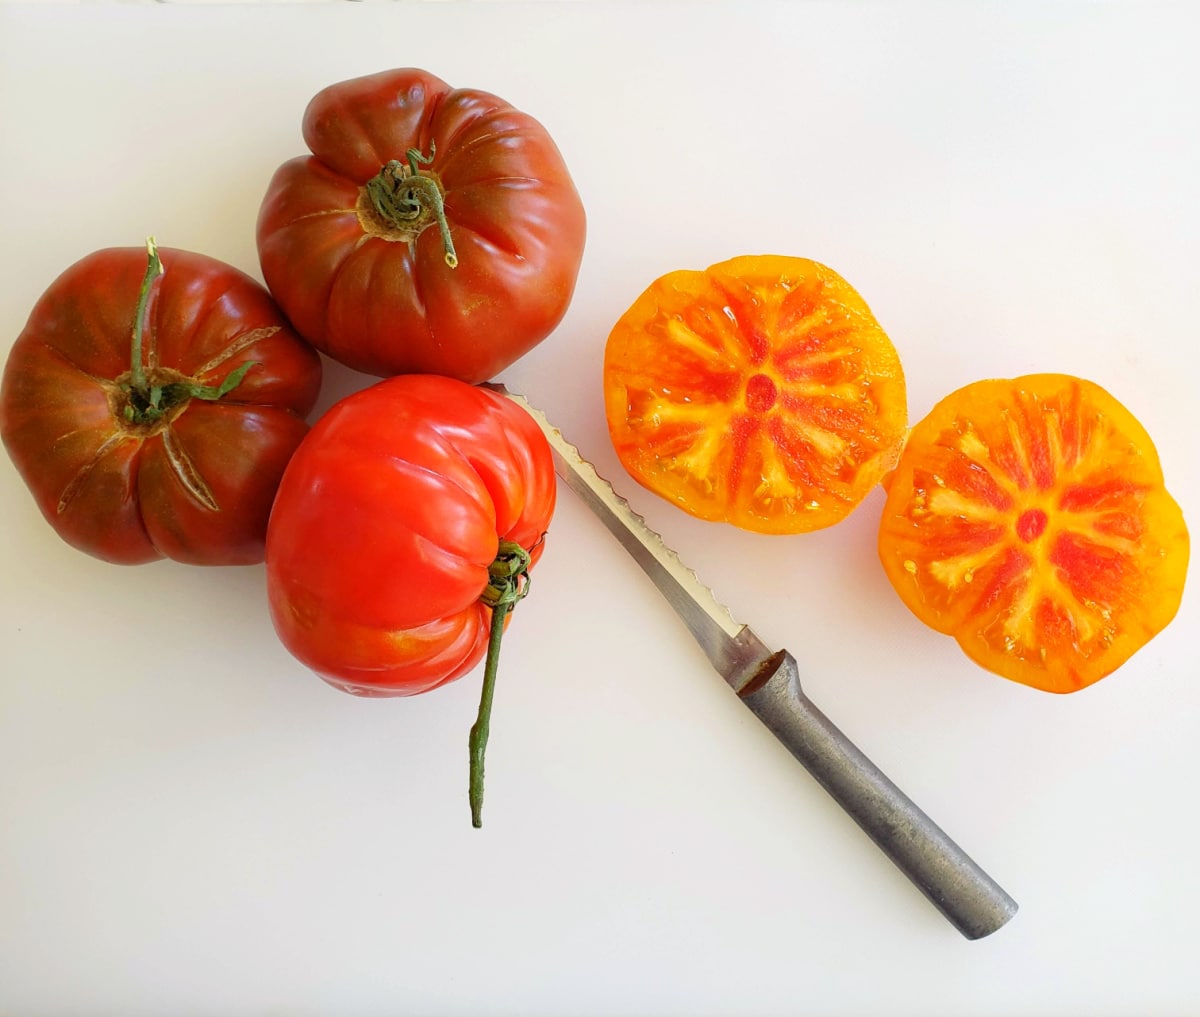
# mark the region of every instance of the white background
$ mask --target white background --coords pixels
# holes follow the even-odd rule
[[[1072,697],[1051,697],[986,674],[907,613],[886,582],[873,550],[880,491],[844,524],[817,535],[771,538],[695,521],[632,485],[607,443],[600,392],[601,353],[610,325],[656,275],[749,252],[805,255],[832,265],[866,297],[904,358],[913,421],[950,390],[978,378],[1055,370],[1083,375],[1111,389],[1155,436],[1170,487],[1193,524],[1200,516],[1197,389],[1200,256],[1200,17],[1194,5],[1067,3],[448,3],[0,6],[1,352],[15,339],[36,299],[62,269],[95,248],[157,240],[216,256],[258,276],[253,224],[270,173],[303,147],[298,124],[308,98],[330,82],[394,66],[421,65],[455,84],[489,89],[541,119],[559,143],[589,211],[589,242],[575,301],[558,332],[501,378],[548,413],[745,622],[799,658],[809,696],[1021,903],[1020,914],[996,935],[970,944],[940,917],[728,692],[644,577],[565,488],[534,590],[508,631],[495,709],[484,830],[469,827],[465,750],[481,673],[415,700],[360,701],[330,690],[286,655],[267,621],[262,568],[111,567],[70,550],[45,524],[8,461],[0,471],[0,1014],[513,1015],[1180,1015],[1200,1013],[1196,790],[1200,767],[1196,588],[1168,629],[1112,677]],[[332,366],[320,408],[369,380]]]

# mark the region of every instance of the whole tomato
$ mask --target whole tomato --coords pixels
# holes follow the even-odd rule
[[[247,564],[262,561],[270,506],[285,465],[308,428],[304,418],[314,404],[322,376],[318,354],[293,333],[265,289],[239,270],[203,255],[156,247],[152,240],[146,248],[98,250],[66,270],[41,297],[10,353],[0,387],[0,436],[44,516],[68,544],[113,563],[138,564],[165,557],[197,565]]]
[[[466,674],[488,653],[480,717],[471,738],[473,815],[478,826],[483,751],[501,634],[514,604],[527,591],[528,571],[540,556],[555,504],[556,488],[550,446],[531,416],[503,396],[443,376],[398,376],[348,396],[329,410],[301,443],[284,474],[269,523],[266,558],[269,603],[276,630],[290,652],[334,687],[359,696],[404,696],[428,691]]]
[[[473,89],[456,89],[421,69],[399,69],[347,81],[325,88],[310,101],[303,119],[303,135],[313,155],[288,160],[273,176],[259,214],[256,238],[266,283],[301,335],[333,358],[357,370],[381,376],[423,372],[443,374],[473,383],[487,380],[545,338],[562,319],[573,293],[585,241],[585,213],[558,148],[540,123],[493,95]]]

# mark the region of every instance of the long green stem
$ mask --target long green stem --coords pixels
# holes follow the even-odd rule
[[[498,669],[500,647],[507,616],[527,593],[529,588],[530,554],[517,543],[505,541],[500,544],[496,558],[489,569],[489,583],[480,599],[492,608],[487,656],[478,714],[469,734],[469,797],[473,828],[482,827],[482,808],[484,788],[484,758],[490,731],[490,719]]]
[[[151,338],[149,304],[154,285],[165,273],[154,236],[146,241],[147,266],[139,292],[131,340],[131,359],[129,377],[120,383],[126,398],[122,412],[127,423],[138,425],[152,425],[174,408],[190,399],[217,401],[241,384],[247,372],[258,364],[254,362],[244,363],[229,373],[219,385],[210,386],[179,376],[177,372],[165,379],[162,375],[171,373],[152,368],[148,377],[144,363],[146,339]]]
[[[470,768],[469,785],[469,797],[473,827],[480,828],[482,824],[485,752],[490,732],[490,718],[498,669],[499,651],[506,617],[512,609],[511,604],[506,606],[493,608],[485,670],[477,719],[470,730],[469,741]]]
[[[131,387],[140,391],[146,388],[146,380],[143,359],[144,336],[147,326],[149,300],[154,282],[165,272],[159,255],[155,239],[152,235],[147,240],[146,245],[148,260],[147,268],[140,288],[131,342]]]

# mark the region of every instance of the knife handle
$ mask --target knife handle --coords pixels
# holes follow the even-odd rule
[[[806,697],[801,689],[796,661],[784,650],[772,662],[777,664],[766,681],[753,682],[739,694],[745,703],[807,769],[824,788],[959,931],[969,939],[982,938],[997,930],[1016,913],[1017,903],[889,779]]]

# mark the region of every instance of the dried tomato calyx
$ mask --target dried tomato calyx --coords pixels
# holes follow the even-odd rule
[[[424,155],[415,147],[407,151],[407,165],[398,160],[391,160],[383,166],[378,174],[364,185],[365,194],[374,213],[383,224],[398,234],[396,238],[411,241],[435,221],[440,229],[446,264],[451,268],[457,267],[458,261],[445,212],[443,187],[435,175],[421,171],[421,167],[432,163],[437,146],[431,141],[429,155]]]
[[[488,569],[489,581],[479,599],[491,608],[491,623],[483,684],[478,715],[469,733],[469,798],[474,828],[481,828],[484,773],[484,756],[490,730],[490,718],[497,674],[500,645],[507,616],[528,592],[530,583],[529,572],[532,562],[530,552],[513,541],[500,541],[496,557]]]
[[[146,244],[148,265],[140,288],[131,340],[130,370],[115,380],[118,396],[114,412],[125,424],[135,427],[154,426],[192,399],[215,401],[221,399],[240,384],[249,370],[258,364],[251,362],[240,365],[215,386],[206,385],[177,371],[157,367],[147,370],[145,366],[145,347],[149,322],[149,301],[154,286],[165,273],[154,237],[149,237]]]
[[[488,569],[489,581],[480,599],[493,609],[507,606],[510,611],[513,605],[527,595],[530,579],[531,554],[518,544],[510,541],[501,541],[495,559]]]
[[[248,362],[231,371],[219,385],[209,386],[169,369],[155,369],[143,374],[143,385],[137,386],[132,381],[132,371],[125,374],[116,382],[120,395],[118,399],[118,416],[123,422],[132,427],[152,426],[168,419],[174,411],[180,409],[190,400],[217,401],[236,388],[251,368],[258,365],[254,362]]]

